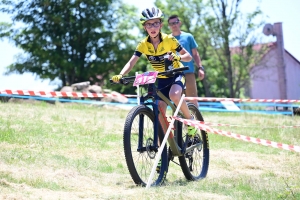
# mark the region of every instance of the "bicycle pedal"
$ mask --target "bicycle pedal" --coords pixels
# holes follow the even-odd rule
[[[187,148],[188,147],[192,146],[193,142],[194,141],[190,138],[187,140],[189,140],[187,144]]]
[[[201,142],[200,138],[195,136],[193,142],[193,144],[196,144]]]

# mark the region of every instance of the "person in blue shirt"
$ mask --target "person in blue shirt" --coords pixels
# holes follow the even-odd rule
[[[178,16],[179,15],[171,15],[168,19],[168,25],[172,32],[172,34],[188,52],[189,52],[191,56],[192,54],[193,60],[189,62],[183,62],[182,60],[182,64],[189,67],[189,70],[184,71],[186,79],[186,96],[189,97],[198,97],[197,87],[196,82],[195,73],[194,62],[197,68],[197,73],[200,80],[203,80],[204,76],[205,76],[204,67],[202,66],[200,57],[197,48],[198,46],[192,34],[183,31],[182,32],[180,28],[181,26],[181,22]],[[190,102],[194,103],[198,108],[198,101],[196,100],[191,100]]]

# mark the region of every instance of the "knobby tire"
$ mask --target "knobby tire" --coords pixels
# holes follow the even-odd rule
[[[197,143],[201,142],[202,144],[199,148],[195,148],[191,154],[190,156],[187,152],[185,155],[179,157],[179,162],[183,173],[188,180],[194,181],[205,178],[207,174],[209,165],[209,141],[207,132],[198,129],[196,134],[197,136],[195,140],[190,142]],[[191,113],[197,121],[204,121],[202,116],[200,112],[197,107],[193,104],[192,103],[188,103],[188,107]],[[181,134],[182,136],[182,141],[186,141],[186,137],[187,131],[185,124],[181,124],[182,130]],[[190,162],[191,158],[193,160],[191,165],[190,166]]]
[[[149,150],[149,147],[154,137],[154,115],[152,110],[148,107],[144,105],[138,105],[131,109],[126,118],[125,124],[124,126],[123,141],[125,157],[128,169],[133,180],[137,185],[146,186],[149,177],[154,163],[156,158],[158,149],[154,150]],[[152,186],[156,186],[161,185],[164,181],[167,173],[168,163],[167,152],[167,148],[165,144],[161,157],[161,166],[159,172],[155,172],[153,179]],[[159,141],[162,141],[164,137],[164,134],[160,125],[159,125],[158,129],[158,133]],[[138,152],[138,140],[142,141],[142,147]],[[142,138],[138,135],[140,131],[143,131],[143,135]],[[142,126],[140,126],[140,116],[143,120]]]

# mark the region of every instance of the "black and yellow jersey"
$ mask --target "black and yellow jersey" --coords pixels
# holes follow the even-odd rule
[[[165,72],[164,57],[169,51],[176,53],[181,51],[182,47],[178,41],[174,36],[165,34],[160,32],[159,36],[161,41],[158,46],[156,50],[155,50],[153,45],[150,40],[150,37],[148,36],[139,43],[135,50],[134,55],[138,56],[139,57],[143,54],[145,55],[155,71],[161,72]],[[179,61],[174,61],[173,64],[173,68],[176,68],[183,67],[182,63]],[[159,78],[168,78],[165,76],[161,76],[160,74]]]

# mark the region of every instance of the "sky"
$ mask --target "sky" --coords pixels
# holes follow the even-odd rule
[[[277,22],[282,22],[284,43],[285,49],[291,53],[296,59],[300,61],[300,37],[299,39],[300,31],[299,21],[300,17],[300,0],[263,0],[258,4],[256,0],[243,0],[241,6],[242,12],[248,13],[253,11],[259,4],[264,15],[268,16],[267,23],[273,24]],[[3,75],[7,66],[15,62],[15,56],[22,51],[16,47],[10,42],[6,40],[0,40],[0,90],[24,90],[53,91],[57,87],[55,82],[51,84],[49,80],[41,80],[37,78],[31,73],[27,73],[22,75],[14,74],[7,76]],[[139,12],[146,8],[154,5],[154,0],[140,1],[142,0],[123,0],[125,3],[134,5],[139,8]],[[8,15],[0,13],[0,21],[5,22],[11,22],[11,21]],[[272,36],[264,36],[267,37],[274,37]]]

